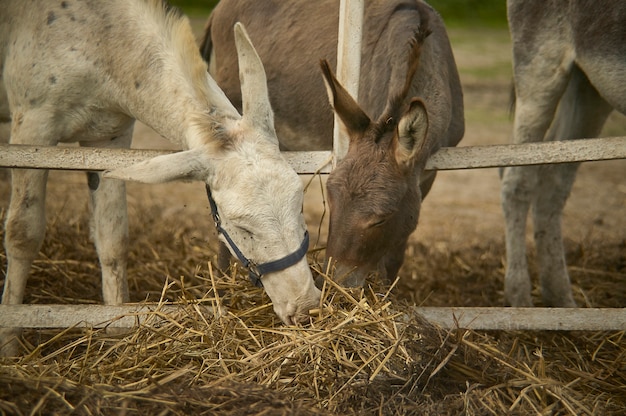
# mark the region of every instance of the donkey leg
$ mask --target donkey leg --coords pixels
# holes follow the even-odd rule
[[[535,198],[538,179],[538,166],[525,166],[523,167],[511,167],[503,169],[501,195],[505,226],[506,263],[505,284],[505,303],[511,306],[522,307],[528,307],[533,305],[531,297],[531,282],[528,267],[526,247],[526,223],[529,210],[532,202]],[[547,115],[541,113],[533,103],[525,103],[516,107],[514,134],[514,143],[521,143],[542,140],[553,113]],[[534,128],[528,126],[539,126]],[[537,120],[542,124],[538,125]]]
[[[126,202],[125,183],[119,180],[102,178],[101,173],[89,172],[88,177],[91,198],[92,214],[91,234],[95,244],[101,266],[103,298],[104,303],[108,305],[115,305],[129,301],[128,286],[126,273],[128,244],[128,224]]]
[[[529,167],[527,168],[510,168],[504,169],[502,180],[502,205],[505,223],[506,270],[505,275],[505,304],[518,307],[526,307],[534,305],[531,299],[531,283],[528,268],[526,249],[526,223],[527,215],[536,182],[536,173],[535,168]]]
[[[45,234],[45,190],[48,171],[44,170],[34,170],[12,169],[12,192],[6,220],[6,229],[5,244],[8,265],[2,301],[3,304],[22,304],[26,282],[33,261],[38,254]]]
[[[567,270],[564,249],[562,239],[561,222],[563,209],[575,179],[578,164],[564,164],[541,166],[539,185],[536,199],[533,208],[534,232],[539,270],[539,278],[544,306],[557,307],[575,307],[576,303],[573,297],[570,280]]]
[[[576,176],[578,164],[544,165],[541,169],[539,186],[533,212],[536,247],[543,304],[547,306],[560,307],[576,307],[567,270],[561,230],[562,213]],[[612,108],[598,93],[581,71],[575,66],[567,88],[561,100],[555,120],[547,136],[548,140],[580,139],[598,136]]]
[[[529,44],[523,40],[516,39],[514,33],[514,76],[516,88],[516,106],[513,136],[513,143],[525,143],[542,141],[554,116],[559,100],[567,84],[573,58],[561,46],[558,39],[543,39],[546,41]],[[510,167],[503,170],[501,194],[505,222],[506,250],[505,302],[512,306],[532,306],[531,287],[526,255],[526,221],[530,205],[534,197],[537,183],[537,167]]]
[[[48,170],[41,170],[11,169],[11,195],[5,225],[5,247],[7,258],[7,270],[1,304],[8,305],[22,304],[27,281],[32,263],[38,254],[44,239],[46,226],[45,209],[46,186],[48,175]],[[56,133],[45,120],[48,115],[44,112],[15,110],[13,114],[10,136],[10,143],[15,144],[28,144],[51,145],[57,144],[53,139]],[[7,356],[17,355],[19,344],[18,339],[21,333],[21,328],[5,328],[0,331],[0,355]]]
[[[48,172],[44,170],[34,170],[12,169],[12,186],[11,197],[6,220],[5,246],[7,258],[7,271],[2,298],[2,305],[22,304],[26,285],[32,263],[38,254],[44,238],[46,225],[45,216],[45,191]],[[21,333],[21,328],[5,328],[0,331],[0,356],[12,356],[17,355],[19,344],[18,339]]]
[[[103,298],[104,304],[113,305],[129,301],[127,276],[128,230],[128,224],[126,200],[126,189],[124,181],[113,179],[103,179],[100,173],[88,172],[88,182],[91,198],[92,216],[91,231],[101,265]],[[132,135],[132,126],[125,134],[106,143],[106,147],[129,147]],[[87,146],[94,145],[89,143],[80,143]],[[97,144],[102,146],[102,142]]]

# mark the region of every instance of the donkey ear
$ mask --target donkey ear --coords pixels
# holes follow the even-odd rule
[[[339,82],[334,75],[327,61],[322,59],[320,63],[325,83],[328,96],[331,104],[347,130],[349,137],[364,132],[371,123],[370,119],[347,91]]]
[[[398,145],[396,149],[396,160],[401,165],[406,165],[413,164],[420,153],[425,144],[429,125],[428,116],[424,102],[420,99],[414,98],[411,102],[408,110],[404,113],[399,122],[397,135],[398,139]]]
[[[206,75],[209,88],[208,92],[209,96],[209,102],[211,103],[225,113],[236,119],[242,118],[238,111],[231,102],[217,83],[207,71]]]
[[[204,151],[200,148],[155,157],[128,167],[105,171],[103,175],[105,178],[109,178],[140,182],[145,183],[161,183],[179,180],[198,180],[205,181],[209,174],[209,161]]]
[[[234,25],[235,40],[239,63],[239,70],[240,82],[242,90],[242,107],[244,120],[249,120],[252,125],[266,129],[270,134],[270,136],[275,137],[274,121],[274,117],[269,98],[265,71],[262,62],[255,49],[242,23],[238,22]]]

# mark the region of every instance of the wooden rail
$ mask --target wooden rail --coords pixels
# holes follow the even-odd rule
[[[589,331],[626,331],[626,308],[515,308],[493,307],[414,307],[412,311],[421,315],[429,321],[446,329],[463,328],[478,330],[527,330],[570,331],[578,330]],[[0,327],[16,327],[42,329],[49,328],[87,327],[91,328],[112,327],[132,328],[141,325],[158,325],[170,315],[178,311],[184,310],[184,306],[149,304],[140,304],[113,306],[95,305],[0,305]],[[197,305],[198,312],[211,316],[215,313],[211,306]],[[412,315],[408,314],[400,318],[406,322],[410,320]]]
[[[615,137],[534,143],[514,145],[491,145],[463,147],[442,148],[430,157],[425,167],[429,170],[450,170],[532,165],[577,162],[622,159],[626,158],[626,137]],[[60,146],[50,147],[0,144],[0,167],[47,169],[100,171],[124,167],[160,155],[171,153],[171,151],[155,150],[111,149],[70,147]],[[284,157],[299,174],[330,173],[332,155],[331,151],[315,151],[311,152],[283,152]]]

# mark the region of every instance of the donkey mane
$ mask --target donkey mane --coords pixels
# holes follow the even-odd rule
[[[234,149],[235,142],[229,129],[225,127],[222,119],[223,115],[217,116],[217,107],[213,107],[205,113],[199,113],[191,115],[190,118],[195,130],[194,135],[201,137],[210,138],[210,140],[204,140],[204,146],[210,146],[210,151],[214,154],[218,154],[222,151],[229,151]]]
[[[387,137],[387,134],[393,132],[397,126],[399,119],[400,111],[403,107],[401,97],[395,96],[393,102],[388,105],[392,108],[392,110],[393,115],[389,114],[385,114],[378,119],[373,125],[373,129],[374,137],[376,137],[376,143],[379,145],[383,138]],[[397,109],[399,111],[393,111]]]
[[[402,114],[408,107],[405,103],[414,76],[419,66],[421,50],[421,48],[425,40],[432,32],[429,26],[428,15],[424,13],[421,23],[411,38],[407,43],[409,45],[408,52],[408,64],[405,82],[401,90],[392,93],[386,104],[385,109],[380,117],[377,121],[375,126],[377,137],[382,138],[384,134],[394,129],[397,125]]]
[[[413,34],[409,41],[409,55],[406,78],[402,90],[393,92],[387,101],[383,113],[376,122],[374,128],[379,141],[387,133],[393,131],[397,126],[403,113],[408,107],[405,103],[411,84],[419,66],[420,56],[421,50],[425,40],[432,32],[428,26],[428,18],[424,17],[419,27]]]
[[[170,62],[162,55],[164,51],[176,51],[174,57],[178,67],[171,71],[172,75],[180,74],[180,76],[192,81],[195,91],[201,92],[204,97],[209,96],[205,87],[205,81],[207,69],[206,63],[196,54],[197,48],[194,36],[190,29],[188,18],[177,8],[170,5],[164,0],[147,0],[143,3],[129,3],[132,5],[145,6],[147,13],[138,13],[134,16],[150,16],[157,20],[157,29],[164,43],[173,46],[169,48],[160,48],[160,50],[146,51],[146,55],[163,63]],[[153,31],[149,21],[141,22],[137,27]],[[168,30],[163,31],[158,23],[162,23]]]
[[[129,2],[129,7],[138,7],[140,13],[128,13],[137,18],[136,28],[153,38],[156,32],[166,47],[158,47],[151,43],[143,53],[148,66],[159,68],[171,77],[187,81],[178,83],[178,85],[186,85],[190,87],[184,94],[206,104],[206,112],[188,115],[194,126],[193,135],[202,139],[205,144],[213,147],[213,151],[226,149],[230,140],[222,121],[225,115],[228,119],[229,114],[223,114],[223,110],[207,100],[211,95],[209,88],[207,66],[206,62],[197,54],[197,45],[187,17],[177,8],[170,5],[165,0],[147,0],[143,2]],[[163,26],[169,30],[162,30]]]

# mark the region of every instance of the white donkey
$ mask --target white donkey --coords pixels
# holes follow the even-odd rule
[[[187,18],[158,0],[50,1],[41,0],[25,4],[20,0],[0,0],[0,109],[10,109],[12,144],[55,145],[60,142],[78,142],[84,146],[129,147],[135,118],[186,150],[112,172],[88,174],[94,215],[92,231],[102,268],[103,294],[105,304],[117,304],[129,301],[126,277],[126,255],[128,247],[127,219],[124,182],[119,179],[153,183],[184,179],[200,180],[210,189],[212,208],[219,207],[220,231],[222,241],[260,277],[279,317],[288,325],[303,318],[319,299],[305,255],[308,237],[302,211],[303,191],[301,181],[279,152],[263,66],[242,25],[235,27],[244,100],[242,117],[207,73],[207,67],[200,55]],[[12,174],[12,194],[6,221],[6,246],[8,266],[2,304],[21,304],[30,267],[42,243],[45,229],[44,205],[47,171],[13,169]],[[7,119],[10,114],[0,114],[0,119]]]
[[[507,0],[508,17],[513,44],[513,55],[516,102],[514,129],[514,143],[548,140],[559,140],[595,137],[599,134],[606,119],[613,108],[626,115],[626,3],[622,0],[610,0],[599,2],[580,0],[561,0],[546,2],[542,0]],[[502,202],[506,225],[507,266],[505,280],[505,301],[512,306],[532,306],[530,281],[526,256],[525,238],[526,218],[532,204],[535,237],[543,303],[547,306],[562,307],[575,306],[565,260],[561,232],[562,211],[574,181],[578,164],[564,164],[533,167],[512,167],[504,170],[502,184]]]

